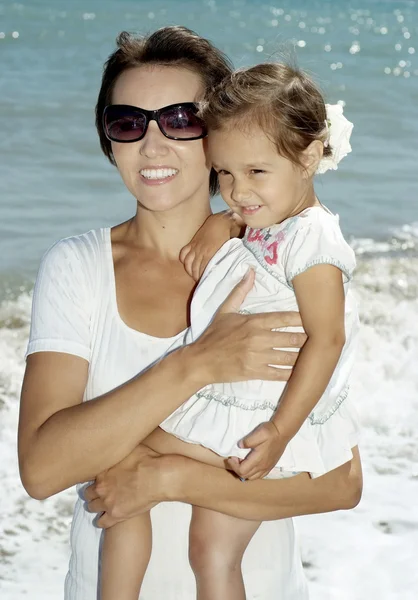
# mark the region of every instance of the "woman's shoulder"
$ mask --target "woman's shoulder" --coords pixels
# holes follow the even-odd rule
[[[62,262],[67,264],[77,262],[86,264],[93,263],[97,263],[103,253],[103,249],[106,245],[109,235],[109,228],[101,228],[88,231],[84,233],[63,238],[54,243],[44,254],[42,262],[57,263]]]

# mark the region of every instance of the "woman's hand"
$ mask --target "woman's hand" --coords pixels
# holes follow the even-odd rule
[[[238,444],[242,448],[250,448],[251,450],[244,460],[240,460],[235,457],[229,458],[228,463],[229,467],[233,470],[243,479],[252,480],[264,478],[275,466],[285,450],[290,438],[283,435],[272,421],[268,421],[260,424]]]
[[[87,503],[88,512],[103,513],[97,520],[96,525],[102,528],[107,528],[117,523],[133,517],[149,510],[165,498],[165,491],[166,486],[165,475],[169,461],[174,457],[162,456],[145,446],[140,445],[134,451],[118,464],[98,475],[94,483],[86,488],[83,495]]]
[[[237,222],[234,215],[228,211],[225,211],[208,217],[202,226],[197,232],[189,244],[182,249],[179,256],[180,260],[184,265],[186,271],[196,282],[200,279],[208,263],[214,255],[221,247],[228,240],[239,235],[241,227]]]
[[[273,331],[275,329],[301,326],[300,315],[296,312],[276,312],[248,315],[238,313],[240,306],[254,284],[254,273],[251,269],[246,276],[233,290],[217,312],[210,325],[195,342],[182,349],[191,369],[195,369],[198,381],[205,385],[212,383],[242,381],[258,379],[264,380],[287,381],[290,376],[298,355],[296,351],[286,351],[285,348],[301,348],[307,339],[304,333]]]

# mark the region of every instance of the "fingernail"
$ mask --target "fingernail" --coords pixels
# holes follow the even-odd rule
[[[243,447],[243,443],[241,439],[238,443],[238,447],[242,449]]]

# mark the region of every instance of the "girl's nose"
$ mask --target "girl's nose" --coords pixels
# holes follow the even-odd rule
[[[249,190],[246,186],[241,183],[235,183],[232,190],[231,196],[234,201],[239,204],[240,203],[245,201],[249,199],[250,195],[250,191]]]

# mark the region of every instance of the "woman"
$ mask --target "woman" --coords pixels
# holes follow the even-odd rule
[[[58,242],[44,257],[35,286],[31,333],[21,404],[19,431],[19,456],[22,482],[30,495],[42,499],[77,483],[97,479],[85,493],[90,512],[86,511],[81,498],[77,499],[71,535],[72,553],[65,594],[66,600],[93,600],[97,598],[100,529],[93,526],[94,512],[106,512],[97,522],[100,528],[143,511],[163,500],[194,504],[233,516],[259,520],[283,519],[262,525],[251,544],[243,566],[249,598],[277,596],[292,600],[303,600],[307,593],[290,516],[352,507],[358,502],[361,486],[361,472],[357,450],[352,463],[313,481],[302,476],[287,480],[243,482],[226,471],[179,456],[158,456],[139,445],[176,408],[197,390],[210,382],[255,379],[285,379],[288,372],[268,365],[293,365],[294,353],[274,349],[302,346],[304,335],[271,330],[301,323],[295,314],[237,315],[240,304],[252,283],[244,280],[224,305],[206,332],[192,345],[180,348],[188,320],[188,303],[195,284],[179,260],[179,253],[210,215],[209,190],[215,191],[216,183],[205,153],[204,131],[195,121],[192,105],[231,70],[228,61],[211,44],[183,27],[166,27],[142,41],[122,33],[117,50],[106,64],[96,111],[102,150],[118,168],[125,185],[138,201],[135,217],[113,228],[99,230]],[[187,565],[187,520],[189,507],[168,505],[157,508],[153,520],[157,551],[147,572],[143,588],[144,598],[194,598],[194,582]],[[208,538],[202,539],[190,532],[190,562],[197,578],[217,577],[221,570],[233,569],[228,560],[216,561],[219,553]],[[111,142],[105,135],[103,113],[118,109],[120,130],[113,136],[132,143]],[[214,218],[225,222],[221,243],[230,236],[231,224],[223,216]],[[249,464],[229,464],[244,478]],[[162,360],[158,360],[176,341],[179,347]]]

